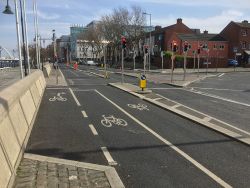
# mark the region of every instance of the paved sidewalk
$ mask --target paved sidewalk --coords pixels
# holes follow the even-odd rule
[[[124,188],[124,186],[116,171],[113,167],[80,162],[38,155],[25,153],[17,170],[13,188],[111,188]],[[47,86],[52,87],[66,87],[67,83],[61,71],[59,69],[58,79],[58,83],[56,82],[57,78],[56,70],[52,69],[50,76],[46,78]]]
[[[51,73],[50,73],[49,77],[45,78],[47,86],[67,86],[67,83],[65,79],[63,74],[62,73],[60,69],[56,70],[52,67],[51,69]]]
[[[20,68],[18,67],[12,68],[8,68],[4,67],[6,68],[1,68],[0,71],[0,90],[1,90],[11,85],[17,81],[21,79],[20,72]]]
[[[241,142],[245,144],[250,145],[250,135],[248,132],[237,127],[237,125],[231,125],[220,120],[198,111],[188,107],[177,102],[169,99],[158,94],[152,93],[154,92],[144,94],[140,92],[141,90],[139,87],[128,83],[110,83],[108,84],[112,86],[122,90],[140,98],[164,109],[172,112],[185,118],[195,122],[201,125],[218,132],[230,137]]]
[[[117,188],[124,187],[114,168],[98,165],[68,160],[53,158],[30,154],[25,154],[24,157],[19,166],[13,188],[70,188],[108,188],[112,187]]]

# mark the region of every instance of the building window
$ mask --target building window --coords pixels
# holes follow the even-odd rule
[[[224,50],[224,45],[220,45],[219,48],[220,50]]]
[[[247,36],[247,29],[242,29],[242,36]]]
[[[246,49],[247,44],[246,44],[245,40],[243,43],[242,41],[242,49]]]

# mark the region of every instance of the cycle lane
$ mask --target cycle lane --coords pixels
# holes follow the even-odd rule
[[[99,143],[88,127],[91,123],[87,117],[83,113],[84,109],[80,106],[77,106],[68,88],[50,87],[52,88],[46,88],[41,104],[27,147],[25,152],[36,154],[55,157],[66,159],[98,164],[107,165],[106,161],[99,146]]]
[[[101,92],[95,91],[85,91],[76,89],[74,92],[79,101],[89,115],[89,118],[93,124],[100,138],[100,144],[102,148],[106,148],[114,161],[116,165],[114,166],[126,187],[182,187],[188,185],[191,187],[201,187],[205,185],[209,187],[220,187],[220,185],[202,172],[188,161],[184,159],[181,155],[177,154],[172,148],[165,144],[139,125],[135,120],[130,118],[127,114],[118,109],[103,97]],[[111,127],[102,126],[101,120],[105,121],[103,115],[109,118],[112,125]],[[127,122],[127,126],[119,126],[113,118],[125,120]]]
[[[237,142],[229,138],[212,131],[164,110],[130,95],[122,91],[112,88],[100,88],[99,90],[110,99],[143,122],[149,127],[171,142],[190,156],[210,170],[231,185],[238,187],[246,187],[250,184],[248,176],[250,173],[249,163],[250,165],[250,151],[248,146]],[[149,110],[144,110],[144,111],[128,107],[128,104],[138,105],[139,103],[146,104]],[[111,95],[107,95],[111,92],[116,94]]]

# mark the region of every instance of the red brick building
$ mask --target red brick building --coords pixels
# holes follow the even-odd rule
[[[190,60],[194,57],[194,53],[196,53],[198,48],[200,48],[201,68],[203,62],[210,62],[209,67],[227,67],[228,44],[228,42],[222,37],[218,34],[210,34],[206,31],[203,33],[195,33],[189,34],[177,33],[173,33],[169,40],[168,45],[170,49],[172,41],[176,41],[177,43],[178,48],[176,54],[181,55],[183,55],[183,48],[185,43],[187,42],[188,43],[188,47],[187,58],[188,56]],[[192,64],[193,64],[193,60],[187,63]]]
[[[237,59],[240,63],[241,65],[246,66],[250,66],[250,56],[249,52],[250,48],[250,22],[249,24],[247,20],[242,21],[244,22],[236,22],[232,21],[221,31],[220,35],[228,41],[229,50],[228,51],[228,58],[234,59],[237,53]]]
[[[156,26],[154,31],[152,32],[151,33],[151,41],[152,47],[151,52],[152,50],[153,55],[159,55],[161,51],[165,51],[170,50],[169,43],[171,37],[173,33],[194,33],[194,31],[182,23],[182,19],[180,18],[178,18],[176,24],[161,28],[161,26]],[[144,42],[144,44],[149,44],[149,33],[148,33]]]

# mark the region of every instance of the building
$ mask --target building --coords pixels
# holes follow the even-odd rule
[[[241,22],[236,22],[232,21],[221,31],[220,35],[225,38],[228,42],[228,49],[229,47],[228,54],[228,58],[233,59],[237,59],[242,66],[246,66],[250,67],[250,23],[246,20],[245,20]]]
[[[165,51],[170,50],[171,46],[171,41],[170,39],[174,32],[175,33],[191,34],[195,32],[184,24],[183,23],[181,18],[178,18],[176,24],[171,25],[163,28],[160,26],[156,26],[154,31],[152,32],[151,33],[151,50],[150,50],[152,55],[156,55],[159,56],[161,51]],[[149,33],[147,33],[146,38],[144,42],[145,45],[149,45],[150,41]]]
[[[188,34],[178,33],[174,33],[170,38],[170,42],[175,41],[176,42],[178,47],[177,50],[176,54],[178,55],[182,55],[184,54],[183,49],[184,51],[184,44],[187,43],[188,45],[187,57],[192,61],[187,63],[191,66],[188,67],[193,67],[193,58],[196,53],[198,48],[200,49],[200,59],[201,57],[200,65],[201,68],[204,62],[210,62],[209,67],[227,67],[228,44],[228,41],[226,40],[218,34],[209,34],[208,31],[204,31],[204,33],[199,33],[199,32]]]
[[[57,55],[60,60],[65,61],[69,61],[69,59],[68,59],[70,55],[69,52],[70,54],[70,35],[63,35],[58,39],[56,40],[57,48]]]
[[[83,53],[80,41],[78,41],[78,38],[79,34],[86,32],[88,29],[89,28],[84,26],[78,25],[72,25],[70,28],[70,42],[71,58],[74,60],[76,60],[82,57],[80,56],[83,56]]]

